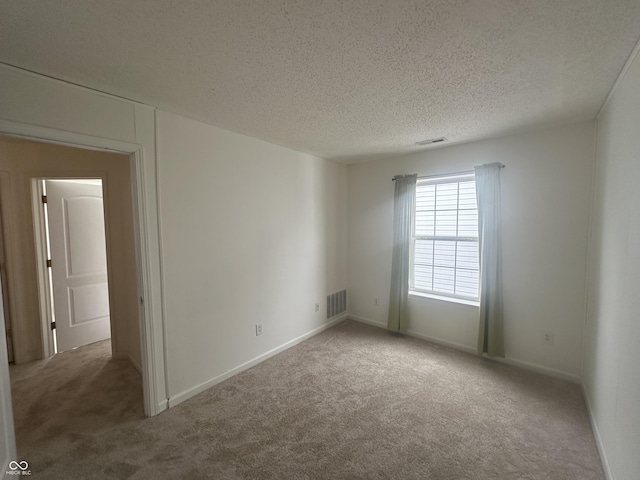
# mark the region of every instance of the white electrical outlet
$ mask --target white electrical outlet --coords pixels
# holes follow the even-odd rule
[[[544,332],[543,335],[543,341],[544,343],[549,345],[553,345],[554,337],[553,332]]]
[[[257,336],[262,335],[263,331],[263,327],[261,323],[255,325],[256,335]]]
[[[319,312],[320,307],[319,303],[315,303],[315,312]]]

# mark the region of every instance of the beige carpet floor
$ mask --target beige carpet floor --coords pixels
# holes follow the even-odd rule
[[[142,417],[140,377],[127,361],[109,359],[109,343],[101,343],[56,356],[49,361],[11,368],[19,457],[29,462],[33,479],[411,479],[600,480],[604,477],[579,386],[353,322],[348,320],[228,380],[152,419]]]

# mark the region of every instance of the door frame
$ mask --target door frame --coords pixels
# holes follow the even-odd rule
[[[105,150],[129,155],[131,172],[136,265],[139,305],[139,323],[141,343],[141,363],[144,410],[146,416],[154,416],[168,408],[166,389],[166,337],[162,312],[153,306],[158,300],[162,305],[161,290],[151,271],[160,269],[159,261],[150,251],[155,244],[159,244],[159,231],[148,231],[147,226],[151,222],[147,215],[146,203],[147,193],[145,183],[145,177],[149,168],[145,164],[144,145],[88,135],[4,120],[0,120],[0,134],[17,137],[38,142],[50,143],[91,150]],[[165,393],[164,398],[160,397],[158,390],[159,383],[164,385]],[[156,345],[157,334],[161,335],[162,345]],[[11,250],[8,240],[5,245],[6,250]],[[161,332],[157,332],[156,322],[161,326]],[[11,285],[11,272],[7,271],[7,275]],[[12,255],[6,251],[7,257]]]
[[[8,281],[8,276],[6,264],[6,255],[5,240],[3,223],[4,218],[0,210],[0,300],[2,307],[0,314],[4,320],[3,333],[7,345],[6,345],[9,363],[15,362],[15,353],[13,343],[13,334],[11,330],[9,306]],[[2,183],[2,174],[0,174],[0,183]]]
[[[50,326],[53,320],[53,314],[50,302],[52,287],[46,267],[47,261],[47,242],[45,230],[45,221],[44,210],[41,199],[44,193],[40,179],[31,178],[32,210],[35,237],[36,257],[40,311],[42,342],[43,358],[48,358],[55,354],[52,330]]]

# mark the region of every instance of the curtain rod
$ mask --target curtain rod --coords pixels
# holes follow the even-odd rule
[[[449,177],[454,176],[458,176],[474,174],[476,170],[469,170],[467,171],[457,172],[442,174],[433,175],[425,176],[419,176],[418,179],[432,178]],[[504,164],[500,163],[498,168],[505,168]],[[397,176],[403,176],[401,175],[397,175],[392,178],[392,181],[395,181]]]

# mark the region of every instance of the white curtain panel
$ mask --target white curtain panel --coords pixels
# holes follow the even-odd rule
[[[395,177],[394,204],[394,220],[391,287],[389,305],[388,328],[393,331],[406,332],[409,320],[408,315],[408,304],[410,257],[416,198],[416,188],[417,174],[399,175]]]
[[[503,307],[501,239],[502,234],[501,213],[500,171],[503,166],[500,162],[475,166],[476,189],[478,205],[480,275],[480,304],[478,350],[479,355],[485,353],[489,356],[504,357]]]

